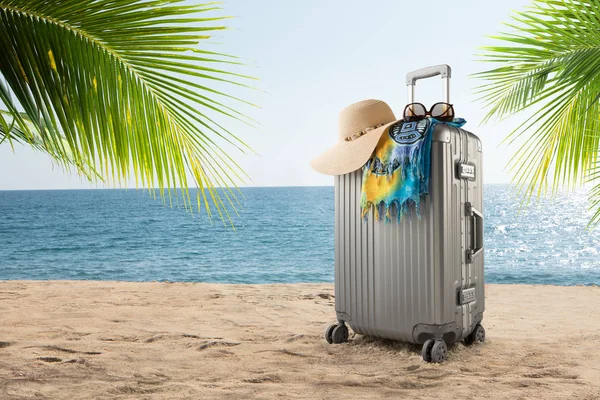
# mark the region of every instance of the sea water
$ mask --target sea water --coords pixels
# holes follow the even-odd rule
[[[333,241],[334,221],[334,192],[332,187],[244,188],[239,216],[234,216],[235,231],[223,225],[218,216],[213,216],[212,225],[205,213],[193,216],[183,208],[166,206],[142,191],[130,190],[20,191],[0,191],[0,279],[64,279],[150,281],[192,281],[234,283],[332,282],[334,265]],[[573,193],[520,208],[520,200],[508,185],[486,185],[484,191],[486,281],[492,283],[518,283],[572,285],[600,285],[600,227],[592,231],[585,230],[590,217],[584,192]]]

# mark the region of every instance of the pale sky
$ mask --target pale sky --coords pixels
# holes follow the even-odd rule
[[[517,146],[500,145],[501,140],[517,125],[515,120],[480,126],[485,113],[472,90],[479,83],[468,75],[488,68],[486,64],[476,61],[479,47],[493,42],[485,37],[503,30],[502,22],[508,22],[511,11],[521,9],[531,2],[523,0],[488,1],[474,0],[463,1],[337,0],[284,1],[280,0],[231,0],[224,4],[223,14],[237,16],[227,22],[232,29],[219,35],[210,49],[239,56],[250,65],[244,72],[260,78],[258,85],[265,93],[235,90],[234,93],[261,105],[261,110],[245,110],[262,124],[258,130],[231,123],[237,134],[252,146],[261,156],[232,153],[258,186],[333,185],[333,178],[313,171],[308,162],[336,141],[338,112],[345,106],[364,99],[373,98],[387,101],[399,119],[406,102],[405,73],[427,66],[445,63],[453,68],[451,99],[457,114],[469,121],[464,128],[478,134],[484,144],[484,183],[508,183],[511,177],[504,168]],[[0,148],[0,190],[90,188],[98,187],[53,167],[47,156],[23,147],[11,148],[3,143]],[[418,84],[415,100],[428,105],[441,100],[441,81],[435,78]]]

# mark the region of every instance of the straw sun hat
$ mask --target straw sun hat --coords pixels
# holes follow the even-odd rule
[[[311,161],[311,167],[321,173],[329,175],[340,175],[352,172],[362,167],[371,156],[383,132],[397,120],[388,105],[384,101],[371,99],[352,104],[341,111],[339,116],[338,141],[335,145],[326,150],[323,154]]]

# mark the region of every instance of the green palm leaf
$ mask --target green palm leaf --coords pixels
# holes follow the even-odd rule
[[[68,171],[74,166],[80,174],[91,180],[102,180],[102,176],[89,163],[83,164],[78,164],[70,151],[64,137],[58,141],[59,148],[54,147],[52,143],[44,143],[35,126],[26,114],[20,114],[21,120],[25,125],[23,129],[11,114],[0,110],[0,144],[5,141],[14,148],[13,142],[30,146],[37,150],[44,152],[52,156],[53,160],[57,161],[59,166]]]
[[[249,151],[248,145],[220,123],[219,119],[235,119],[253,126],[254,122],[227,103],[250,104],[217,89],[226,84],[245,87],[250,77],[234,72],[240,64],[234,57],[197,48],[199,43],[225,27],[218,24],[226,17],[214,16],[215,4],[183,5],[181,0],[0,0],[0,95],[0,108],[3,104],[6,112],[0,116],[0,142],[19,141],[45,151],[62,165],[73,166],[92,178],[102,177],[109,181],[123,182],[132,177],[143,187],[158,187],[162,196],[171,196],[171,191],[180,188],[186,207],[190,204],[188,173],[198,187],[197,206],[205,208],[209,215],[214,207],[224,221],[229,217],[229,206],[235,210],[236,192],[230,189],[248,177],[227,153],[225,146]]]
[[[551,187],[553,194],[559,186],[572,187],[589,181],[595,186],[590,192],[590,206],[597,209],[600,205],[600,178],[595,172],[598,161],[600,132],[600,8],[600,1],[558,0],[535,0],[526,12],[518,12],[513,17],[514,23],[506,24],[514,30],[510,33],[504,33],[493,38],[503,42],[502,46],[484,47],[483,61],[494,63],[496,67],[475,75],[488,82],[478,88],[482,100],[489,111],[486,119],[507,117],[528,109],[535,109],[527,120],[508,136],[507,140],[512,141],[522,136],[526,140],[511,160],[511,170],[514,174],[517,185],[530,198],[532,194],[541,194]],[[596,212],[590,224],[600,222],[600,212]]]

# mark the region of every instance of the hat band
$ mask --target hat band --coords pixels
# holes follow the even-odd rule
[[[369,127],[364,129],[358,133],[347,137],[343,140],[347,141],[351,141],[356,139],[366,134],[371,131],[376,129],[386,124],[387,123],[381,123],[375,126],[371,127]]]

